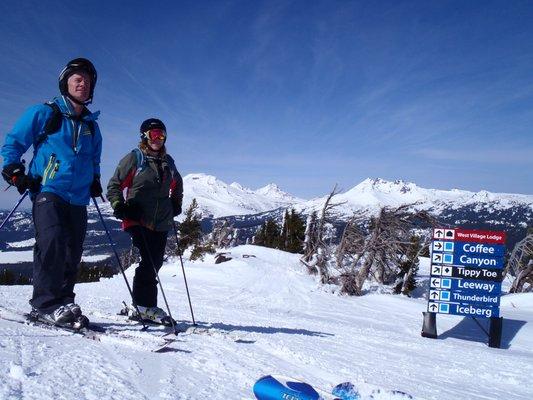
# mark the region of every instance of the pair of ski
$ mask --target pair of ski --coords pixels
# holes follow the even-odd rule
[[[191,325],[183,322],[174,324],[176,331],[170,330],[171,324],[159,324],[143,319],[144,324],[149,326],[149,330],[138,329],[139,320],[105,315],[99,315],[101,318],[121,323],[109,328],[106,323],[100,323],[86,322],[85,326],[80,326],[76,323],[70,324],[55,325],[45,320],[40,320],[36,315],[22,314],[0,306],[0,318],[8,321],[35,326],[45,329],[65,332],[95,341],[129,346],[157,353],[162,353],[180,350],[171,345],[178,341],[178,336],[183,337],[191,335],[204,335],[227,338],[237,343],[254,343],[254,341],[244,339],[234,331],[225,331],[205,325]],[[130,329],[133,324],[137,329]]]
[[[21,324],[35,326],[44,329],[67,333],[95,341],[129,346],[151,351],[155,353],[162,353],[174,350],[170,346],[177,341],[177,337],[174,333],[167,330],[154,332],[137,330],[119,330],[108,328],[104,324],[96,323],[92,323],[87,320],[85,324],[81,325],[76,322],[63,324],[54,324],[47,320],[40,318],[34,314],[22,314],[0,307],[0,318],[4,320]]]
[[[202,335],[214,337],[221,337],[232,340],[237,343],[244,343],[246,344],[255,343],[255,340],[249,340],[245,337],[248,335],[242,333],[237,330],[224,330],[205,323],[199,323],[192,325],[187,322],[173,320],[177,332],[183,337],[193,335]],[[166,327],[166,329],[173,326],[169,319],[167,319],[159,323],[149,320],[140,320],[134,316],[128,316],[123,310],[117,314],[117,317],[106,315],[99,315],[99,317],[116,321],[126,321],[132,324],[144,323],[158,327]],[[126,315],[127,319],[123,319]]]
[[[253,388],[254,394],[258,400],[408,400],[414,398],[410,395],[401,391],[381,389],[374,389],[364,395],[359,392],[354,384],[350,382],[346,382],[336,385],[330,392],[313,386],[297,379],[280,375],[268,375],[259,379],[255,384]]]

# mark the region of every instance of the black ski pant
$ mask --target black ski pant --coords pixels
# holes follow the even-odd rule
[[[58,306],[74,302],[75,295],[73,291],[77,276],[78,267],[82,254],[87,225],[87,214],[86,207],[69,204],[60,197],[54,194],[45,192],[38,194],[34,200],[32,209],[36,243],[34,247],[33,286],[33,296],[29,303],[35,308],[46,313],[55,310]]]
[[[136,305],[147,307],[153,307],[157,306],[157,280],[154,268],[158,271],[162,266],[167,239],[167,231],[162,232],[151,230],[143,226],[136,225],[125,229],[131,235],[133,244],[139,251],[141,259],[137,268],[136,267],[133,283],[133,300]]]

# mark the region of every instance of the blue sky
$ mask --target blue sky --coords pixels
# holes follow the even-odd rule
[[[190,1],[9,1],[0,2],[0,141],[26,107],[57,95],[57,74],[68,60],[81,56],[92,59],[99,73],[92,110],[101,110],[100,125],[104,137],[103,178],[106,183],[120,158],[137,144],[139,124],[147,117],[161,117],[169,131],[168,147],[183,175],[193,172],[209,173],[229,183],[235,181],[255,189],[272,182],[300,197],[309,198],[326,194],[336,182],[346,191],[367,177],[410,180],[424,187],[444,189],[455,188],[533,194],[533,2],[523,1]],[[0,207],[8,207],[17,199],[13,189],[0,195]]]

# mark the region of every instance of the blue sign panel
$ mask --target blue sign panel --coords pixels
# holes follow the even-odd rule
[[[476,294],[465,292],[459,292],[446,290],[430,289],[429,301],[440,302],[469,303],[482,304],[486,306],[499,306],[500,302],[500,298],[499,294]]]
[[[484,305],[472,304],[443,303],[438,303],[428,302],[428,310],[429,312],[445,314],[459,315],[471,317],[482,317],[484,318],[499,317],[499,308]]]
[[[455,265],[461,265],[469,267],[486,268],[499,269],[503,269],[504,265],[504,257],[488,257],[479,255],[463,254],[460,255],[453,255],[456,261]]]
[[[496,257],[473,254],[469,254],[461,253],[463,254],[447,253],[433,253],[432,258],[432,262],[436,264],[451,265],[479,268],[504,269],[504,257]]]
[[[501,282],[502,278],[502,270],[496,269],[473,268],[457,266],[452,267],[452,277],[457,278],[475,279]],[[443,267],[443,272],[447,267]]]
[[[452,278],[452,282],[451,289],[455,291],[459,291],[471,294],[492,294],[492,295],[501,293],[501,282],[483,281],[469,280]]]
[[[442,300],[455,302],[460,303],[470,303],[483,304],[487,306],[499,306],[500,302],[500,293],[492,294],[479,294],[467,292],[459,292],[451,291],[445,296],[440,296]],[[444,300],[447,298],[449,300]]]
[[[481,255],[487,257],[504,257],[505,247],[504,245],[490,244],[475,243],[463,242],[455,242],[454,245],[454,250],[453,250],[456,255],[466,254],[477,255]]]
[[[430,287],[445,290],[443,289],[471,294],[484,294],[497,295],[501,293],[501,282],[468,280],[455,278],[438,278],[432,277],[430,280]]]

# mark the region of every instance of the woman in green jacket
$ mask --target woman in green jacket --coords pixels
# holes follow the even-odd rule
[[[156,273],[162,266],[168,231],[173,228],[173,218],[181,213],[183,193],[183,180],[176,168],[172,157],[166,153],[165,143],[167,135],[165,125],[159,119],[151,118],[142,123],[140,129],[141,140],[138,147],[123,157],[108,184],[107,196],[114,210],[114,216],[122,221],[123,229],[131,235],[133,245],[139,249],[141,260],[135,271],[133,283],[133,301],[141,314],[140,319],[161,323],[168,323],[168,317],[164,310],[157,306],[157,284]],[[135,307],[130,307],[129,315],[138,318]],[[126,194],[124,199],[124,189]]]

